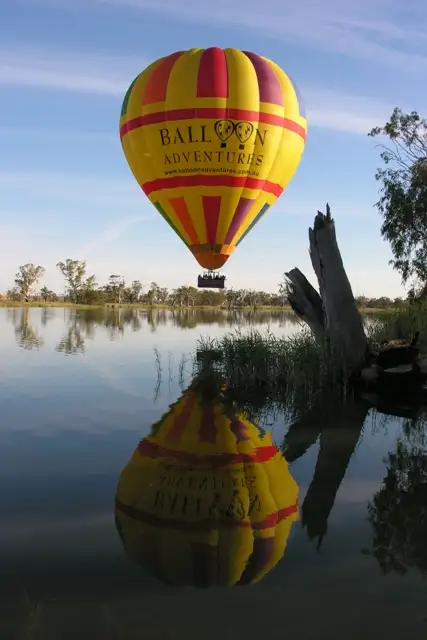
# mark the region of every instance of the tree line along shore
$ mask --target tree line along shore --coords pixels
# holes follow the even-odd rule
[[[195,287],[184,285],[170,290],[154,282],[144,285],[141,280],[136,279],[129,283],[120,275],[114,274],[110,276],[107,283],[102,285],[98,284],[95,275],[88,275],[86,262],[81,260],[68,259],[56,265],[64,277],[65,292],[60,294],[51,290],[46,286],[37,287],[46,271],[43,266],[29,263],[20,266],[15,276],[14,286],[0,296],[0,305],[5,306],[20,304],[26,304],[36,306],[100,306],[109,305],[212,308],[224,309],[231,308],[254,309],[263,308],[290,310],[284,284],[278,284],[278,291],[274,293],[249,289],[228,289],[224,291],[199,290]],[[363,296],[357,296],[356,303],[361,310],[378,311],[403,308],[407,302],[399,297],[392,299],[385,296],[376,298]]]

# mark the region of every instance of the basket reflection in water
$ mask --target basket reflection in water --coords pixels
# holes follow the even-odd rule
[[[277,564],[284,554],[292,523],[298,520],[298,486],[289,471],[287,462],[273,443],[270,434],[243,417],[232,412],[224,401],[219,381],[199,376],[161,419],[153,425],[150,435],[142,440],[120,476],[116,498],[116,525],[126,551],[132,559],[144,566],[161,581],[170,585],[206,587],[216,585],[242,585],[259,581]]]

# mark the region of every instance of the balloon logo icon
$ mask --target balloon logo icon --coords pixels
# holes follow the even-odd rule
[[[240,142],[239,149],[244,149],[244,145],[249,139],[254,131],[254,127],[252,123],[248,122],[238,122],[235,127],[235,131],[236,135]]]
[[[219,120],[215,122],[214,129],[217,136],[221,141],[221,148],[225,148],[227,140],[231,137],[234,131],[234,123],[229,120]]]

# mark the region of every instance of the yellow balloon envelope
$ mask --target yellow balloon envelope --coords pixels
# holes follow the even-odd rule
[[[297,169],[305,146],[307,121],[299,93],[291,78],[274,62],[251,52],[214,48],[175,52],[152,63],[135,79],[126,93],[121,112],[120,132],[123,149],[134,176],[154,206],[188,247],[200,265],[209,270],[220,269],[238,245],[281,194]]]
[[[221,400],[207,400],[200,394],[197,384],[189,389],[153,427],[150,435],[142,440],[120,476],[116,498],[116,524],[127,553],[165,583],[176,586],[242,585],[259,581],[274,567],[283,556],[292,524],[298,519],[298,486],[289,471],[287,462],[272,442],[271,435],[240,415],[229,413]]]

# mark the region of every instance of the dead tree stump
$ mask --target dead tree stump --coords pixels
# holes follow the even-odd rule
[[[286,293],[290,304],[295,313],[310,327],[317,341],[334,354],[345,370],[351,372],[360,370],[366,359],[368,347],[362,319],[356,305],[350,283],[346,274],[336,237],[334,221],[331,216],[329,204],[326,204],[326,215],[318,211],[314,221],[313,228],[309,228],[309,248],[311,261],[318,283],[319,292],[315,290],[301,271],[297,267],[286,273]]]

